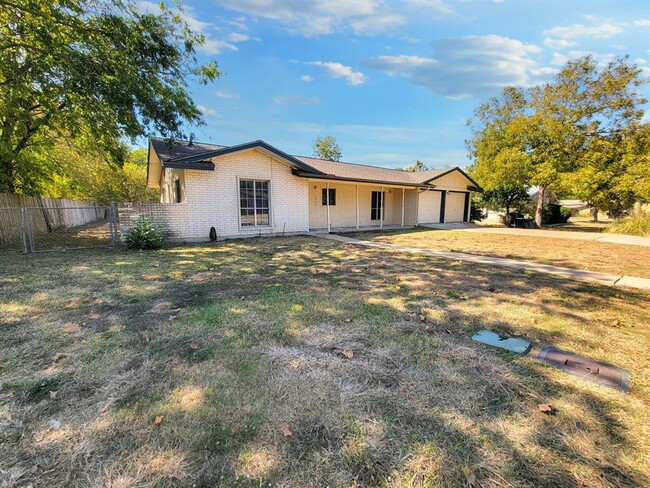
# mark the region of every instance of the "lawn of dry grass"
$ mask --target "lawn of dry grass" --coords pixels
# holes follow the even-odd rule
[[[538,237],[509,234],[494,234],[475,232],[440,230],[410,229],[401,230],[392,230],[349,233],[353,237],[404,246],[444,251],[450,251],[531,261],[558,266],[615,274],[650,278],[650,247],[625,245],[545,237]]]
[[[174,248],[144,253],[104,250],[0,257],[0,486],[242,486],[463,486],[469,473],[480,486],[641,486],[650,484],[650,331],[646,320],[650,294],[557,279],[550,276],[362,248],[307,237],[250,240]],[[481,327],[525,335],[539,346],[548,343],[614,363],[632,371],[632,392],[627,395],[575,379],[528,357],[515,356],[472,342],[470,336]],[[550,401],[560,411],[553,417],[540,413],[536,405]]]

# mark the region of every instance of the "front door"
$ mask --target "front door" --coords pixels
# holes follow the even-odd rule
[[[384,204],[385,196],[385,192],[376,191],[372,191],[371,196],[371,220],[376,221],[383,220]]]

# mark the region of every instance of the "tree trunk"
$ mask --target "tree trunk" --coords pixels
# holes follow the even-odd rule
[[[15,193],[14,174],[13,161],[0,157],[0,192],[11,193]]]
[[[596,207],[592,207],[591,211],[592,217],[592,221],[594,222],[598,222],[598,210]]]
[[[542,216],[543,210],[546,191],[546,187],[540,187],[538,193],[538,200],[536,209],[535,220],[537,227],[541,228],[542,224]]]

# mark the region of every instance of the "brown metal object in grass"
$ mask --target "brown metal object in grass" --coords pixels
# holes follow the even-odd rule
[[[545,361],[554,366],[563,370],[569,374],[600,385],[610,387],[625,392],[629,391],[630,372],[607,363],[589,359],[570,352],[564,351],[550,347],[546,347],[540,352],[538,359]]]

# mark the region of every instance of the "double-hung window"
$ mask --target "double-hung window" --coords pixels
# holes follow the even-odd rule
[[[240,222],[242,227],[257,226],[267,226],[270,224],[269,215],[269,182],[261,180],[239,180],[240,202]]]
[[[331,189],[323,188],[322,191],[322,205],[325,206],[329,204],[331,206],[335,206],[336,204],[336,189]]]

